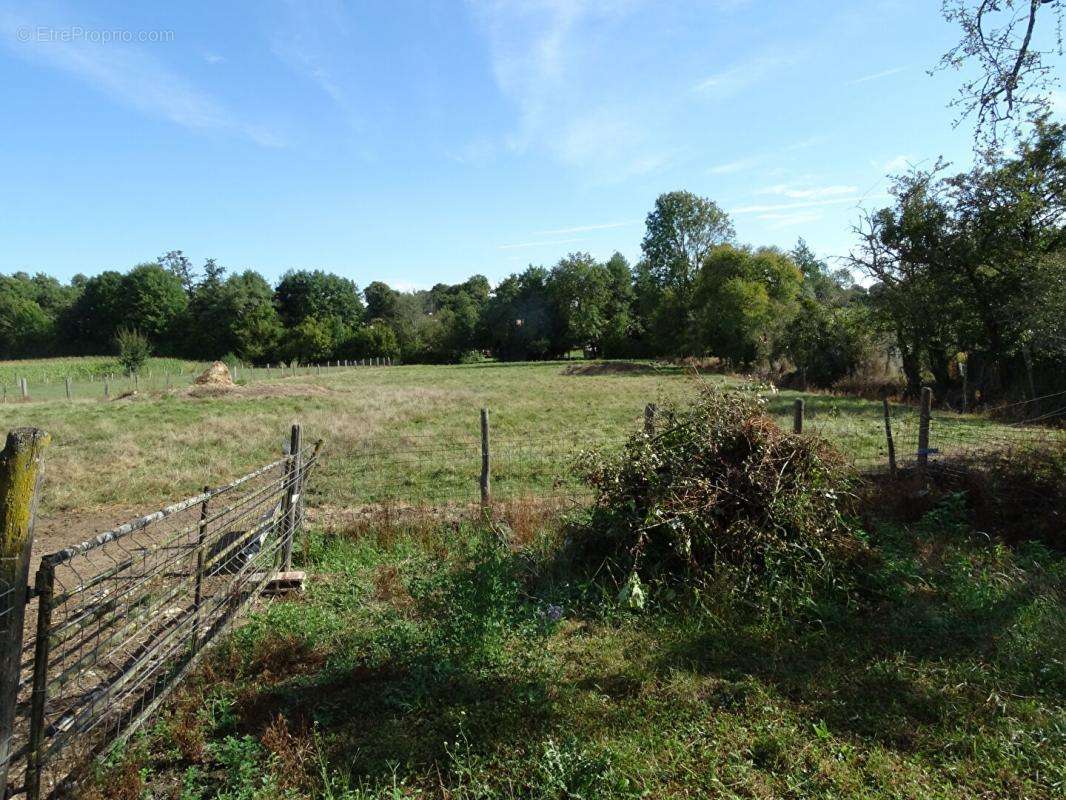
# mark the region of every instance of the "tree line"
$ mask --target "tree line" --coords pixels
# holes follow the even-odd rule
[[[602,263],[586,253],[572,253],[550,267],[532,265],[492,287],[484,276],[405,293],[376,280],[362,290],[348,278],[318,270],[290,270],[273,286],[254,270],[229,273],[211,258],[198,270],[180,250],[122,272],[110,270],[64,284],[44,274],[0,276],[0,358],[109,353],[122,329],[139,331],[157,354],[203,359],[234,357],[248,362],[317,361],[384,356],[408,362],[445,363],[483,359],[528,360],[559,358],[579,349],[596,358],[714,356],[736,370],[764,368],[802,384],[825,387],[894,359],[903,370],[908,395],[930,381],[941,399],[958,401],[964,382],[972,389],[967,401],[1049,392],[1063,384],[1066,343],[1066,206],[1066,131],[1043,117],[1027,138],[1009,152],[986,153],[970,170],[950,176],[944,163],[895,178],[892,205],[867,214],[857,229],[859,245],[844,262],[849,268],[832,269],[801,240],[791,251],[739,244],[729,215],[713,201],[682,190],[662,194],[648,215],[638,263],[632,265],[618,252]],[[868,276],[867,286],[854,281],[856,272]]]
[[[175,250],[123,272],[109,270],[91,277],[76,275],[67,285],[45,274],[0,276],[0,358],[110,353],[123,330],[143,334],[156,354],[201,359],[233,357],[250,362],[313,361],[384,356],[409,362],[448,363],[491,357],[507,360],[557,359],[579,349],[597,357],[716,355],[743,369],[788,355],[816,382],[829,382],[855,367],[869,341],[859,322],[865,312],[857,299],[866,294],[844,271],[832,272],[801,241],[793,252],[737,245],[729,216],[712,201],[681,190],[661,195],[648,217],[641,258],[635,266],[618,252],[602,263],[586,253],[572,253],[550,267],[534,266],[504,279],[494,288],[481,274],[455,285],[441,283],[428,290],[401,292],[375,280],[362,290],[348,278],[318,270],[288,270],[274,286],[252,269],[230,274],[212,258],[197,269],[183,253]],[[828,336],[838,340],[848,354],[831,364],[817,350]],[[803,328],[802,337],[792,335],[800,310],[818,321]]]

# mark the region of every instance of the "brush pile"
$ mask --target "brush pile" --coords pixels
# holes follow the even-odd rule
[[[782,576],[813,570],[827,573],[863,549],[844,520],[845,500],[850,497],[851,477],[844,458],[821,439],[783,432],[765,412],[762,401],[750,394],[725,394],[705,386],[691,406],[661,414],[656,431],[633,435],[617,458],[586,454],[583,458],[585,477],[598,496],[588,524],[578,538],[585,557],[614,564],[629,576],[657,582],[698,582],[712,573],[732,571],[748,576],[764,573]]]

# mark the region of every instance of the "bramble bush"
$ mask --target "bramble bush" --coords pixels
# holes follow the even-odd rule
[[[634,434],[618,456],[586,454],[581,458],[586,480],[598,495],[587,523],[576,532],[576,544],[591,564],[609,563],[626,575],[623,600],[634,606],[643,604],[642,581],[695,588],[733,575],[748,587],[756,576],[769,577],[771,585],[787,579],[794,586],[841,586],[847,583],[847,567],[865,549],[845,518],[853,478],[843,457],[822,439],[783,432],[765,412],[763,401],[753,394],[726,394],[706,385],[690,406],[665,411],[655,432]]]

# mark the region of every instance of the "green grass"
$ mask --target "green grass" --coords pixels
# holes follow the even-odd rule
[[[242,395],[192,399],[176,386],[167,393],[154,363],[137,399],[103,401],[101,383],[90,384],[98,395],[66,402],[61,381],[51,384],[56,399],[0,405],[0,418],[5,426],[36,425],[52,432],[54,444],[47,456],[41,511],[42,517],[74,511],[121,516],[149,509],[210,484],[220,484],[278,455],[294,420],[302,423],[306,440],[325,439],[323,462],[307,497],[311,507],[347,510],[385,501],[397,504],[464,504],[475,500],[480,464],[478,414],[482,405],[491,409],[494,493],[503,500],[531,494],[581,495],[571,458],[579,449],[615,445],[640,426],[645,403],[667,404],[690,395],[693,380],[674,367],[652,373],[565,374],[566,362],[333,369],[282,378],[277,370],[241,374]],[[828,436],[865,466],[886,464],[881,403],[811,393],[807,399],[807,430]],[[932,444],[945,449],[1031,438],[1034,434],[981,418],[938,413],[933,421]],[[918,416],[910,406],[893,409],[900,460],[913,460]],[[769,408],[782,425],[791,426],[793,391],[768,397]],[[707,380],[735,387],[741,381],[712,375]],[[58,369],[50,362],[34,362],[41,370]]]
[[[678,600],[652,595],[650,609],[638,615],[618,608],[605,585],[557,562],[558,535],[551,524],[525,546],[500,548],[494,533],[465,525],[353,539],[313,533],[305,566],[313,574],[305,597],[272,603],[254,616],[189,684],[148,735],[99,775],[102,796],[115,796],[123,781],[185,798],[612,798],[773,797],[880,798],[1061,797],[1066,783],[1066,627],[1063,603],[1066,560],[1033,543],[1011,550],[969,529],[956,498],[951,498],[915,526],[880,525],[868,535],[877,556],[860,592],[849,601],[824,602],[798,622],[745,606],[731,593]],[[546,614],[553,605],[562,609],[558,622]]]

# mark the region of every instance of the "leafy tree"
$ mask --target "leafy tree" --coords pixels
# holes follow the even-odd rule
[[[703,351],[724,358],[737,365],[747,367],[776,355],[780,350],[783,333],[795,313],[802,277],[800,270],[784,253],[772,248],[758,249],[723,245],[714,249],[704,260],[694,292],[694,312],[697,341]]]
[[[312,317],[323,320],[329,317],[335,317],[343,321],[346,325],[353,326],[360,324],[364,316],[364,306],[356,284],[351,280],[321,271],[290,271],[284,274],[275,291],[275,304],[282,322],[288,327],[294,327],[304,320]]]
[[[1066,129],[1041,119],[1013,156],[988,155],[968,172],[944,178],[942,166],[901,176],[894,185],[895,206],[869,214],[860,227],[860,245],[851,258],[854,265],[866,271],[876,282],[869,293],[874,309],[894,334],[911,393],[916,393],[926,369],[932,374],[937,397],[944,398],[958,387],[952,364],[959,352],[967,353],[971,383],[988,398],[998,397],[1012,384],[1030,383],[1034,343],[1031,320],[1041,318],[1050,296],[1045,290],[1055,259],[1049,257],[1066,247],[1066,233],[1060,223],[1066,213]]]
[[[381,320],[387,322],[395,322],[399,317],[400,293],[380,281],[374,281],[367,285],[363,292],[366,302],[365,316],[369,320]]]
[[[118,327],[123,323],[125,296],[123,285],[124,276],[117,271],[109,270],[85,279],[81,293],[61,317],[60,324],[64,337],[78,353],[101,353],[109,350],[115,338]]]
[[[607,307],[610,300],[609,275],[606,269],[595,261],[588,253],[571,253],[554,267],[548,277],[547,288],[554,312],[552,316],[556,326],[552,336],[554,351],[567,352],[576,347],[596,351],[600,350],[607,321]]]
[[[157,263],[177,278],[185,291],[191,294],[197,282],[194,268],[190,259],[180,250],[171,250],[160,256]]]
[[[686,191],[673,191],[659,196],[646,221],[646,232],[641,245],[650,273],[660,287],[672,289],[683,297],[687,296],[704,259],[714,247],[732,241],[736,233],[728,214],[712,201]]]
[[[635,301],[634,278],[630,265],[621,253],[615,252],[605,265],[608,295],[605,310],[605,324],[599,347],[602,356],[611,357],[630,355],[634,349],[633,337],[635,332],[634,326],[633,307]]]
[[[120,320],[122,325],[138,330],[159,348],[173,352],[178,349],[173,337],[188,306],[188,297],[179,277],[155,263],[137,265],[124,276],[121,283]]]
[[[137,331],[129,328],[120,328],[116,334],[115,345],[118,352],[118,359],[129,375],[138,372],[147,361],[151,354],[151,345],[148,339]]]
[[[306,317],[296,325],[286,330],[281,346],[282,351],[286,359],[306,363],[316,363],[330,358],[337,344],[334,335],[334,326],[330,320],[313,317]]]
[[[485,309],[484,318],[486,340],[498,357],[504,360],[536,360],[562,355],[561,351],[553,348],[552,333],[557,328],[547,290],[548,272],[543,268],[530,266],[525,272],[505,278],[496,288]]]
[[[377,358],[383,357],[396,358],[399,354],[399,345],[394,332],[389,326],[381,322],[374,322],[355,329],[348,338],[341,346],[339,352],[340,357],[348,359]]]

